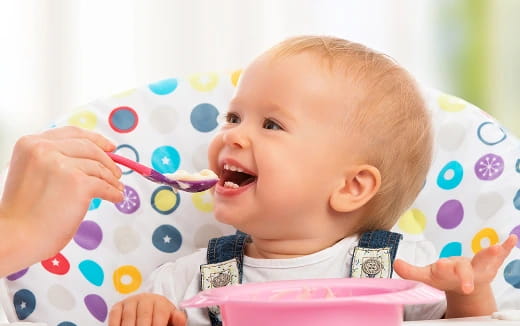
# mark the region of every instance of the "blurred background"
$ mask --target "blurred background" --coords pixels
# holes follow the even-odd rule
[[[20,136],[47,128],[55,119],[94,99],[164,78],[187,75],[194,72],[229,71],[242,67],[263,50],[286,37],[297,34],[329,34],[357,41],[388,54],[413,73],[420,82],[461,97],[488,111],[513,132],[520,136],[520,108],[516,107],[520,99],[520,44],[517,34],[520,30],[520,0],[514,0],[299,0],[189,0],[0,0],[0,167],[7,163],[14,143]]]

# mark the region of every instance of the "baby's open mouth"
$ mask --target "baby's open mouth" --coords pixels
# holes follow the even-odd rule
[[[245,172],[240,168],[229,164],[225,164],[222,170],[219,183],[225,187],[232,188],[236,189],[256,181],[257,177],[253,175],[249,174]]]

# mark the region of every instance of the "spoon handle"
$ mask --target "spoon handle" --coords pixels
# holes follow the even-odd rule
[[[152,174],[152,170],[151,168],[124,157],[121,156],[110,152],[107,152],[107,154],[113,161],[129,168],[133,170],[146,177],[150,176]]]

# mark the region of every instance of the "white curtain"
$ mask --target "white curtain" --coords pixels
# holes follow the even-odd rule
[[[433,86],[438,85],[432,44],[431,1],[403,0],[350,0],[219,0],[0,0],[0,166],[6,163],[15,140],[23,134],[35,132],[45,128],[56,118],[98,97],[111,94],[165,77],[180,76],[195,72],[231,70],[243,66],[259,53],[287,36],[298,34],[329,34],[358,41],[390,55],[414,73],[418,79]]]

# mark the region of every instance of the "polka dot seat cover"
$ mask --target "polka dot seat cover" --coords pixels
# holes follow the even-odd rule
[[[212,219],[212,202],[209,193],[174,193],[169,188],[152,183],[124,167],[125,200],[117,204],[94,199],[85,218],[73,240],[57,255],[5,278],[6,291],[3,295],[2,305],[13,318],[29,321],[43,321],[54,326],[104,325],[111,305],[125,297],[142,291],[147,277],[158,266],[206,245],[209,238],[234,231],[228,226],[220,225]],[[520,235],[520,142],[487,114],[463,100],[426,88],[425,93],[434,120],[435,132],[435,158],[423,190],[411,209],[402,216],[395,229],[411,239],[425,237],[434,243],[440,257],[461,255],[471,256],[485,246],[503,241],[511,232]],[[206,149],[217,128],[217,117],[225,110],[234,90],[240,71],[229,73],[196,74],[187,78],[167,79],[90,103],[63,120],[56,122],[56,126],[73,125],[103,133],[118,144],[117,153],[151,166],[160,172],[171,173],[179,169],[197,171],[207,167]],[[520,249],[515,249],[499,272],[493,285],[501,308],[520,308]]]

